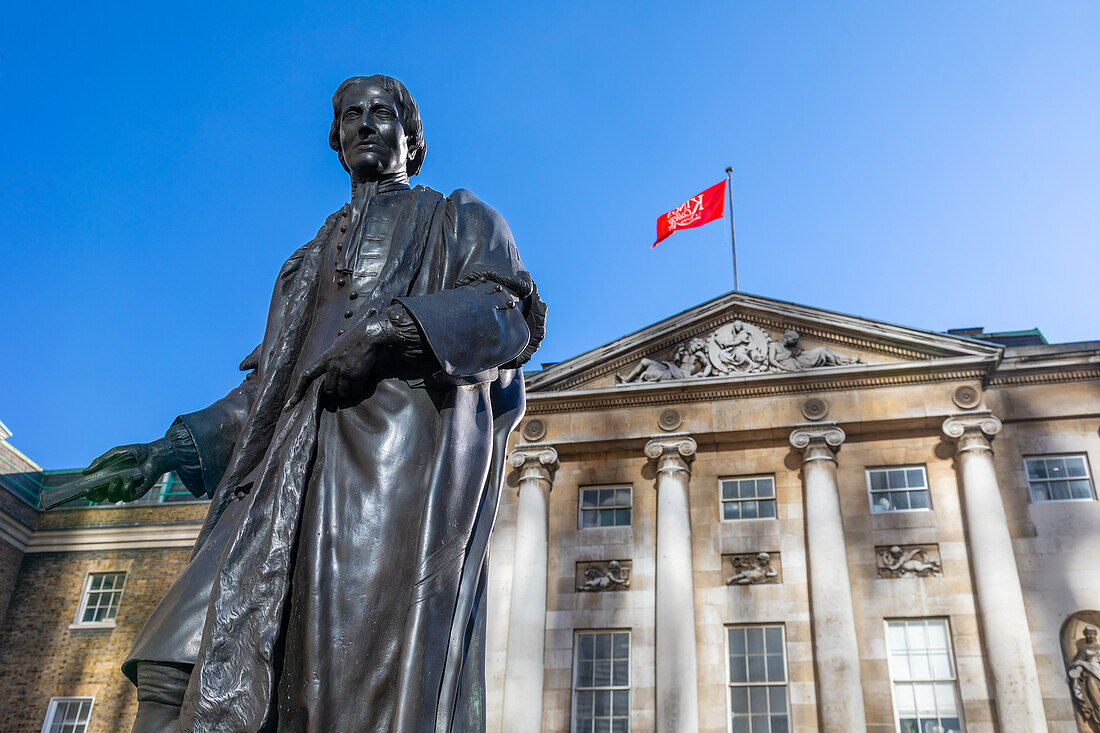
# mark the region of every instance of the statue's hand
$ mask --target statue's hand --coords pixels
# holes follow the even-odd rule
[[[363,319],[345,334],[334,341],[331,347],[302,373],[286,405],[286,409],[290,409],[300,401],[314,380],[323,377],[320,389],[322,403],[342,405],[349,404],[361,396],[373,373],[380,354],[384,348],[393,343],[396,337],[394,328],[384,314]]]
[[[131,502],[145,495],[164,474],[176,468],[176,457],[164,438],[145,444],[134,444],[115,447],[98,457],[82,472],[86,475],[99,473],[109,480],[109,486],[90,493],[87,497],[90,501]],[[140,473],[133,473],[136,467]]]

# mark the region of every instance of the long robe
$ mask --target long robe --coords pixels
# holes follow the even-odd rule
[[[458,190],[447,199],[420,188],[374,194],[352,240],[342,233],[349,209],[333,214],[312,242],[299,250],[283,268],[273,296],[264,342],[256,353],[254,376],[212,409],[181,418],[196,441],[206,489],[215,485],[210,512],[191,563],[153,615],[127,662],[195,660],[181,722],[182,730],[475,731],[484,729],[484,636],[486,552],[504,469],[505,441],[524,411],[523,382],[518,366],[542,337],[537,294],[499,284],[528,281],[504,220],[468,192]],[[289,384],[354,320],[397,302],[411,313],[438,370],[434,373],[384,375],[364,400],[340,409],[322,409],[315,383],[299,405],[284,411]],[[375,246],[373,262],[351,256],[365,245]]]

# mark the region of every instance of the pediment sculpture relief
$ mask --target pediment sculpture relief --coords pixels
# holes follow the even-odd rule
[[[824,346],[807,349],[801,346],[799,332],[790,329],[785,331],[781,339],[775,339],[758,326],[739,320],[718,327],[706,338],[696,337],[676,349],[669,360],[644,358],[626,374],[615,375],[619,383],[670,381],[680,379],[760,373],[792,372],[821,367],[860,363],[859,357],[841,356]]]

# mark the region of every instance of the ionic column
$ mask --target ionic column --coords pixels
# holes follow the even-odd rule
[[[521,733],[536,733],[541,730],[544,674],[544,652],[547,597],[548,523],[548,495],[552,487],[552,471],[557,468],[558,454],[554,448],[545,446],[521,446],[507,457],[509,464],[520,470],[513,575],[510,604],[503,700],[503,730]]]
[[[994,467],[991,440],[1002,428],[1002,422],[988,411],[951,416],[942,424],[943,433],[956,444],[955,466],[963,499],[969,551],[979,608],[981,627],[999,722],[1004,730],[1047,731],[1046,720],[1018,571],[1002,498]]]
[[[790,444],[803,455],[801,473],[805,499],[805,519],[815,667],[819,697],[820,730],[826,733],[847,733],[866,730],[860,670],[860,660],[838,486],[835,451],[845,440],[845,432],[834,423],[817,423],[798,426],[790,435]]]
[[[692,543],[689,496],[690,462],[697,450],[697,443],[688,436],[667,436],[649,441],[644,448],[646,456],[657,461],[656,607],[655,614],[656,733],[698,733],[698,710]]]

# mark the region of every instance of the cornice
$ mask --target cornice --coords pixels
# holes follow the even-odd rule
[[[159,524],[148,524],[120,527],[83,527],[39,530],[32,532],[23,551],[28,554],[36,553],[149,549],[192,548],[202,526],[202,520]]]
[[[993,356],[967,356],[904,363],[824,367],[804,372],[757,374],[733,377],[691,379],[652,383],[618,385],[614,387],[548,392],[530,392],[527,396],[527,415],[586,410],[732,399],[738,398],[872,388],[936,382],[983,379],[994,365]]]

